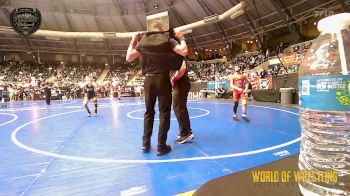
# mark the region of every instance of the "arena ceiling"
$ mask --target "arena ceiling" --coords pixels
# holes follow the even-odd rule
[[[237,4],[239,0],[0,0],[0,51],[34,51],[55,53],[86,54],[99,54],[103,55],[110,54],[120,55],[125,53],[130,40],[122,39],[106,39],[102,40],[80,39],[72,39],[37,37],[24,38],[13,32],[10,28],[9,15],[14,8],[29,7],[39,9],[42,15],[42,24],[40,29],[47,30],[81,32],[79,31],[96,32],[119,32],[142,31],[146,30],[146,15],[153,14],[164,11],[169,11],[171,27],[175,27],[201,20],[205,17],[215,14],[221,14]],[[315,11],[319,10],[339,8],[341,0],[245,0],[247,4],[246,13],[233,20],[228,19],[217,24],[212,24],[194,30],[189,37],[189,42],[192,49],[198,49],[227,46],[230,42],[254,37],[258,39],[264,33],[285,27],[293,31],[298,30],[294,24],[315,16]]]

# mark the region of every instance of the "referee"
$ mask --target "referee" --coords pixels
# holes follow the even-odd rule
[[[158,98],[159,116],[160,121],[159,126],[157,152],[157,156],[161,156],[170,152],[172,147],[166,144],[168,131],[170,127],[170,117],[172,97],[171,93],[172,89],[169,74],[171,69],[179,69],[181,65],[183,58],[173,57],[176,55],[187,56],[188,52],[187,45],[183,37],[183,33],[177,33],[176,37],[180,40],[180,44],[174,39],[169,37],[169,32],[164,32],[161,22],[153,21],[150,25],[150,32],[146,33],[142,35],[138,33],[132,39],[129,46],[126,57],[127,62],[131,62],[140,56],[140,62],[145,79],[144,83],[145,99],[146,111],[144,115],[144,123],[143,146],[142,148],[144,152],[149,152],[151,147],[151,139],[153,128],[155,111],[154,109],[157,98]]]
[[[49,105],[50,105],[51,97],[51,88],[49,84],[47,82],[43,88],[45,96],[46,104]]]

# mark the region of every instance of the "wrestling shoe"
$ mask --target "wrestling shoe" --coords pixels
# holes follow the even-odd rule
[[[87,117],[91,117],[91,113],[89,113],[88,112]]]
[[[242,117],[244,121],[249,122],[250,122],[250,121],[246,114],[243,114]]]
[[[194,133],[190,133],[192,134],[192,139],[190,140],[194,140],[195,138],[193,134]],[[182,136],[178,135],[177,138],[178,139]]]
[[[239,121],[238,116],[237,118],[237,114],[234,114],[233,117],[234,122],[235,121]]]
[[[178,144],[183,144],[185,143],[192,142],[194,138],[194,136],[192,133],[190,134],[189,135],[184,137],[178,136],[177,140],[175,142]]]

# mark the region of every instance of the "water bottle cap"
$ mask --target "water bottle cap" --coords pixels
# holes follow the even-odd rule
[[[349,28],[350,24],[350,13],[341,13],[339,14],[334,15],[321,19],[318,23],[318,30],[323,33],[327,33],[334,32]]]

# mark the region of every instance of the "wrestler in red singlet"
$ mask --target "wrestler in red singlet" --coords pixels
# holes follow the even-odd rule
[[[247,108],[247,93],[249,92],[248,88],[249,82],[247,78],[244,74],[241,73],[240,65],[236,65],[234,69],[235,69],[235,73],[229,77],[230,82],[231,86],[233,89],[233,95],[234,105],[233,109],[234,113],[233,118],[236,121],[238,121],[237,112],[239,101],[240,99],[242,102],[242,110],[243,112],[242,117],[245,121],[249,121],[249,120],[246,114]]]

